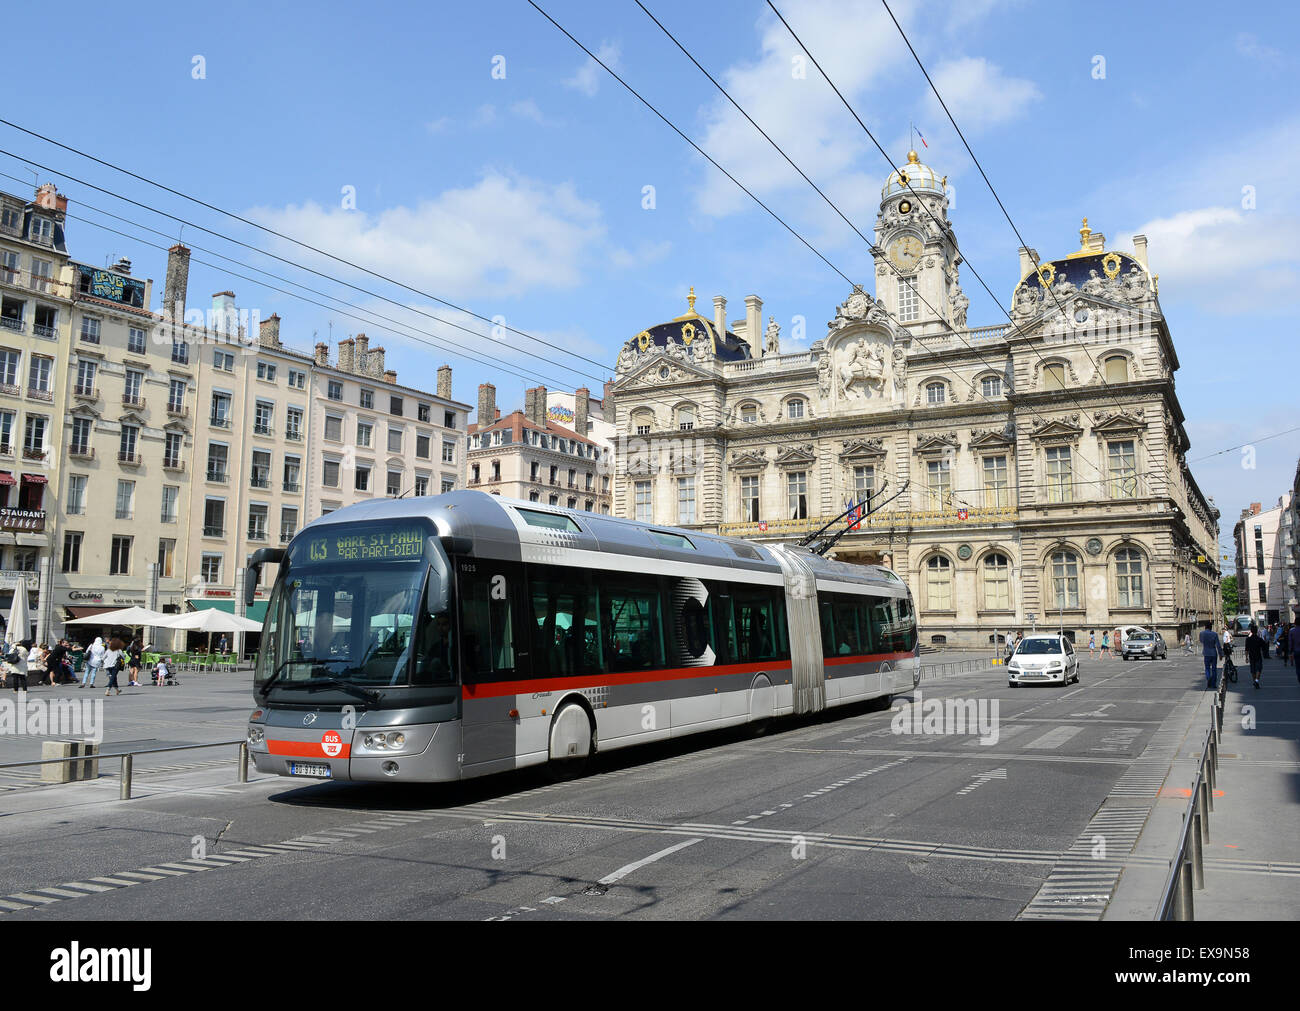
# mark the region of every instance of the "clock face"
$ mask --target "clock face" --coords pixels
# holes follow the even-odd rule
[[[897,239],[890,248],[890,256],[895,265],[904,270],[908,270],[915,266],[919,259],[923,250],[920,240],[914,236],[907,235]]]

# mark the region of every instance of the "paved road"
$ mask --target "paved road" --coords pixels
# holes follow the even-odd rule
[[[857,708],[815,720],[785,722],[764,738],[728,731],[603,755],[585,778],[553,785],[537,770],[449,786],[415,788],[302,783],[269,777],[234,786],[232,767],[140,776],[135,801],[116,803],[116,781],[16,790],[0,796],[0,909],[15,919],[267,918],[514,919],[611,917],[752,919],[777,917],[942,919],[1098,918],[1161,786],[1173,747],[1185,737],[1203,686],[1198,659],[1176,655],[1166,662],[1083,661],[1079,686],[1008,688],[1000,669],[922,681],[921,700],[956,698],[998,705],[998,740],[985,745],[973,734],[897,734],[894,713]],[[200,713],[206,724],[174,731],[239,736],[248,704],[230,695],[230,714]],[[234,693],[238,686],[228,680],[209,689]]]

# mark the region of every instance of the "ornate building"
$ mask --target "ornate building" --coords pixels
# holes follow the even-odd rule
[[[945,182],[912,154],[884,185],[877,223],[877,296],[855,287],[810,349],[782,354],[777,323],[762,327],[760,298],[746,297],[746,318],[727,324],[724,297],[715,297],[712,321],[695,312],[693,291],[688,313],[639,333],[620,349],[612,392],[617,433],[614,514],[764,540],[796,541],[868,496],[883,506],[838,542],[832,553],[843,560],[889,564],[913,587],[926,645],[986,645],[1010,628],[1062,627],[1084,643],[1089,630],[1141,623],[1175,637],[1218,610],[1217,509],[1201,492],[1185,462],[1189,445],[1172,375],[1179,366],[1140,235],[1131,254],[1104,250],[1104,237],[1083,224],[1080,249],[1034,268],[1036,252],[1020,249],[1021,278],[1012,296],[1012,323],[968,328],[956,238],[948,222]]]

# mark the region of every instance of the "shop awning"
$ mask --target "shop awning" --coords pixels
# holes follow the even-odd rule
[[[187,602],[196,610],[209,609],[217,609],[230,613],[235,613],[235,603],[234,599],[187,598]],[[258,622],[264,622],[267,608],[267,601],[256,601],[245,610],[245,617]]]
[[[66,605],[65,609],[68,618],[77,619],[91,617],[111,611],[121,610],[120,606],[80,606]]]
[[[27,482],[34,484],[44,484],[48,483],[48,478],[42,474],[36,474],[22,473],[22,479]]]
[[[0,485],[15,485],[17,482],[12,473],[0,471]]]

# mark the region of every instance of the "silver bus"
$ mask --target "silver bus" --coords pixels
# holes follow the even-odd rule
[[[892,694],[919,681],[914,605],[905,583],[888,569],[837,562],[797,549],[648,524],[467,491],[430,497],[366,502],[338,510],[306,526],[285,549],[263,549],[250,556],[244,592],[251,599],[263,564],[278,564],[256,665],[248,741],[257,769],[265,773],[347,781],[450,781],[548,762],[567,772],[598,751],[873,699],[886,708]]]

